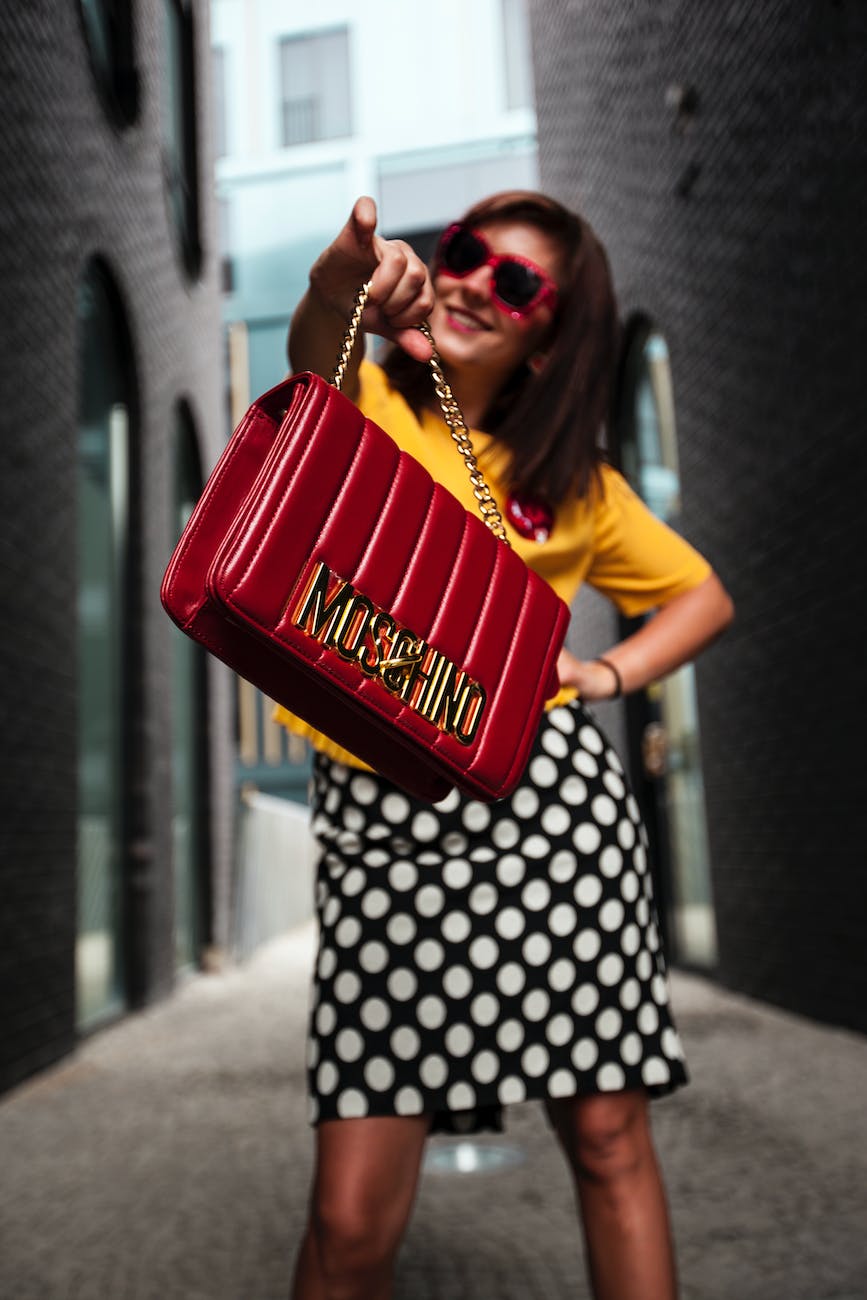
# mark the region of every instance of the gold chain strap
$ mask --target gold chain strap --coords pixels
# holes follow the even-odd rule
[[[485,524],[506,546],[511,546],[501,514],[477,462],[467,427],[457,402],[444,375],[441,362],[428,323],[424,322],[417,327],[431,345],[432,353],[429,363],[433,378],[434,387],[446,423],[467,470],[479,511]],[[360,287],[356,295],[353,310],[330,381],[337,390],[341,389],[370,288],[370,281]]]

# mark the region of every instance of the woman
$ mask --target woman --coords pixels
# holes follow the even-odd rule
[[[692,658],[729,623],[732,604],[707,562],[647,511],[599,451],[617,357],[617,316],[607,257],[588,224],[546,196],[516,191],[477,204],[440,242],[432,276],[406,244],[378,237],[373,200],[359,198],[345,227],[312,267],[308,292],[293,317],[289,345],[292,367],[330,375],[358,284],[372,280],[364,327],[394,344],[382,367],[354,359],[344,385],[350,397],[469,507],[474,505],[465,471],[438,413],[427,367],[430,346],[413,326],[428,317],[439,353],[517,550],[569,603],[586,580],[630,614],[658,611],[640,629],[592,662],[561,653],[561,690],[543,721],[526,774],[514,796],[489,807],[454,793],[433,808],[414,801],[316,734],[312,824],[322,849],[317,898],[321,930],[311,1031],[311,1099],[317,1131],[317,1167],[308,1229],[297,1264],[294,1300],[387,1300],[393,1261],[410,1213],[425,1141],[432,1128],[466,1132],[499,1125],[501,1105],[527,1098],[542,1098],[574,1175],[596,1300],[672,1300],[676,1286],[666,1202],[649,1130],[648,1099],[686,1081],[679,1044],[669,1014],[642,827],[621,766],[584,704],[642,688]],[[306,725],[281,712],[285,724],[308,736]]]

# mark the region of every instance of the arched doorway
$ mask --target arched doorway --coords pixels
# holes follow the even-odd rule
[[[689,664],[630,701],[627,712],[632,765],[646,813],[658,868],[667,942],[675,960],[707,969],[717,963],[717,948],[700,747],[695,669]],[[628,327],[617,423],[622,465],[628,478],[653,512],[677,530],[681,511],[680,481],[672,375],[668,348],[663,334],[648,319],[638,319]]]

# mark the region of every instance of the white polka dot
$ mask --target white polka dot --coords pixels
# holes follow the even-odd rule
[[[496,981],[498,988],[503,995],[509,997],[519,994],[523,988],[526,981],[526,976],[522,967],[517,962],[508,962],[499,969],[496,976]]]
[[[598,827],[592,823],[586,822],[580,824],[573,833],[573,842],[578,852],[587,855],[594,853],[598,848],[601,841],[601,833]]]
[[[524,1101],[526,1094],[526,1089],[522,1079],[515,1077],[510,1077],[501,1081],[498,1087],[498,1099],[503,1104],[512,1104]]]
[[[508,849],[514,847],[520,839],[520,832],[518,824],[510,819],[503,819],[495,824],[491,832],[491,838],[494,845],[499,849]]]
[[[550,1006],[550,997],[544,989],[533,989],[523,998],[522,1010],[526,1019],[534,1022],[541,1021],[548,1013]]]
[[[530,779],[534,785],[543,788],[548,788],[556,784],[558,777],[557,765],[551,758],[544,755],[539,755],[532,760],[528,769]]]
[[[323,1095],[328,1095],[334,1091],[337,1085],[339,1077],[337,1067],[330,1061],[325,1061],[320,1066],[317,1072],[317,1091]]]
[[[649,980],[653,972],[653,962],[650,954],[647,950],[643,950],[637,955],[636,962],[636,973],[641,980]]]
[[[630,902],[634,902],[638,897],[640,890],[640,881],[638,875],[633,871],[628,871],[623,875],[620,886],[621,890],[621,894],[625,901]]]
[[[401,945],[411,942],[415,937],[417,928],[414,920],[408,914],[400,913],[390,917],[386,927],[387,936],[393,944]]]
[[[561,784],[559,788],[559,794],[564,803],[572,807],[580,806],[586,801],[588,792],[586,784],[582,778],[576,774],[570,774]]]
[[[561,706],[557,706],[547,714],[547,720],[565,734],[570,735],[574,733],[575,725],[573,716],[571,712],[568,708]]]
[[[411,970],[400,967],[390,971],[387,980],[387,987],[392,997],[398,1001],[406,1001],[414,997],[417,987],[417,978]]]
[[[548,972],[548,981],[552,989],[558,992],[564,992],[572,986],[575,977],[576,969],[572,961],[566,958],[561,958],[553,963]]]
[[[433,917],[439,914],[445,904],[445,893],[437,884],[427,884],[418,890],[415,899],[416,909],[421,916],[428,917]]]
[[[393,889],[400,891],[406,891],[414,888],[418,878],[418,871],[414,864],[407,861],[397,861],[392,866],[389,872],[389,881]]]
[[[332,1033],[336,1025],[337,1018],[335,1009],[330,1003],[323,1003],[317,1008],[316,1015],[316,1022],[317,1030],[320,1035],[327,1036]]]
[[[622,1007],[626,1010],[634,1010],[639,1004],[641,1000],[641,987],[638,980],[634,978],[630,978],[622,985],[619,995],[619,999]]]
[[[539,805],[539,798],[535,790],[528,787],[521,787],[512,795],[511,806],[515,816],[521,820],[526,820],[536,815]]]
[[[640,1008],[637,1019],[638,1027],[642,1034],[649,1035],[655,1034],[659,1026],[659,1016],[656,1006],[650,1003],[645,1003]]]
[[[577,1082],[572,1072],[565,1069],[559,1069],[553,1073],[548,1082],[548,1094],[554,1098],[573,1095],[577,1089]]]
[[[482,844],[471,849],[468,855],[471,862],[478,863],[493,861],[498,856],[496,850],[490,845]]]
[[[572,763],[576,770],[583,776],[589,778],[593,778],[597,776],[599,771],[599,765],[592,755],[582,749],[578,749],[572,756]]]
[[[479,969],[488,969],[495,964],[499,955],[499,946],[492,937],[483,935],[478,937],[469,946],[469,957],[472,964]]]
[[[642,897],[637,900],[635,910],[636,919],[639,925],[643,927],[648,924],[650,912],[649,904],[647,898]]]
[[[476,1024],[485,1027],[493,1024],[499,1013],[499,1001],[492,993],[482,993],[473,999],[470,1009],[471,1017]]]
[[[465,828],[472,832],[481,832],[489,825],[491,818],[491,812],[485,804],[472,800],[465,805],[462,814],[462,822]]]
[[[605,786],[609,793],[616,799],[622,799],[627,791],[624,782],[619,774],[610,770],[604,773],[602,779]]]
[[[318,964],[318,969],[320,977],[324,980],[330,979],[334,973],[337,963],[337,954],[333,949],[325,948],[320,953]]]
[[[343,823],[348,830],[355,832],[361,831],[366,823],[366,818],[363,812],[359,809],[352,806],[343,809],[342,818]]]
[[[523,912],[515,907],[507,907],[500,912],[495,921],[495,928],[500,937],[506,940],[513,940],[519,937],[523,932],[526,924]]]
[[[580,878],[574,887],[574,897],[581,908],[590,908],[595,906],[601,897],[603,890],[602,884],[598,877],[594,875],[587,874]]]
[[[365,852],[363,856],[363,860],[367,866],[377,868],[386,866],[390,860],[389,854],[382,849],[372,849]]]
[[[333,926],[336,922],[341,912],[341,902],[339,898],[335,897],[331,897],[326,904],[323,911],[322,922],[325,928]]]
[[[448,941],[454,943],[461,943],[465,941],[472,929],[470,919],[465,913],[458,911],[452,911],[445,916],[441,923],[442,936]]]
[[[416,814],[411,824],[413,838],[420,842],[428,842],[437,838],[440,828],[440,823],[438,818],[433,812],[423,811]]]
[[[423,971],[432,971],[438,969],[442,964],[445,958],[445,950],[442,944],[437,940],[430,938],[421,941],[415,948],[414,953],[416,963]]]
[[[578,735],[578,741],[584,748],[592,753],[597,755],[602,753],[604,748],[604,743],[597,729],[588,724],[586,724],[580,728]]]
[[[559,836],[564,834],[569,830],[571,823],[571,817],[566,808],[561,805],[557,804],[546,807],[541,818],[541,825],[546,834],[552,836]]]
[[[585,1071],[592,1069],[598,1058],[598,1047],[593,1039],[586,1037],[579,1040],[572,1049],[571,1058],[573,1063],[578,1070]]]
[[[398,1115],[413,1115],[422,1113],[424,1104],[422,1095],[415,1087],[403,1086],[397,1093],[395,1097],[395,1110]]]
[[[544,836],[537,834],[533,834],[525,839],[521,846],[521,851],[524,857],[533,860],[540,860],[547,856],[550,852],[551,847],[549,842]]]
[[[449,997],[456,999],[463,998],[469,994],[473,986],[473,978],[469,970],[462,966],[452,966],[445,973],[443,977],[443,986]]]
[[[402,795],[392,791],[382,799],[382,815],[393,827],[400,822],[405,822],[409,815],[409,800]]]
[[[334,994],[337,1000],[343,1003],[349,1003],[353,1001],[359,996],[361,989],[361,982],[357,974],[351,971],[344,971],[337,976],[334,985]]]
[[[458,890],[466,887],[472,879],[472,868],[465,859],[455,858],[446,862],[443,869],[443,880],[449,889]]]
[[[340,802],[341,796],[340,792],[334,788],[328,791],[324,801],[323,805],[324,811],[331,816],[336,810]]]
[[[660,1006],[665,1006],[669,1000],[667,984],[665,979],[660,973],[653,976],[651,983],[651,991],[654,1001]]]
[[[444,798],[436,802],[433,806],[441,813],[448,814],[454,812],[458,807],[460,803],[460,792],[454,787]]]
[[[633,823],[623,818],[618,824],[617,831],[617,839],[622,848],[627,850],[632,848],[635,842],[635,829]]]
[[[347,1028],[339,1032],[335,1040],[335,1050],[338,1057],[345,1062],[351,1062],[357,1060],[361,1055],[364,1049],[364,1041],[359,1033],[355,1029]]]
[[[359,804],[368,805],[375,801],[378,793],[377,786],[373,779],[365,775],[360,775],[352,778],[349,787],[352,795]]]
[[[319,1116],[320,1107],[317,1098],[312,1095],[308,1095],[307,1102],[307,1115],[309,1123],[313,1125],[317,1123]]]
[[[546,907],[550,900],[551,891],[550,887],[544,879],[531,879],[522,891],[522,902],[525,908],[532,911],[539,911]]]
[[[474,1034],[468,1025],[458,1023],[450,1026],[445,1035],[445,1045],[450,1054],[457,1056],[465,1056],[471,1051],[474,1043]]]
[[[600,983],[607,987],[614,987],[623,977],[624,965],[622,958],[617,954],[608,954],[598,963],[597,974]]]
[[[599,993],[595,985],[588,983],[584,983],[576,990],[572,997],[572,1006],[576,1013],[585,1017],[591,1015],[599,1004]]]
[[[424,1028],[431,1029],[439,1028],[446,1019],[447,1010],[445,1002],[440,998],[434,995],[427,995],[419,1001],[416,1011],[418,1021]]]
[[[502,1052],[513,1052],[520,1048],[524,1039],[524,1027],[519,1020],[512,1018],[501,1023],[497,1030],[497,1043]]]
[[[561,903],[554,907],[549,915],[549,927],[552,933],[562,938],[573,933],[578,921],[578,915],[574,907],[567,903]]]
[[[546,1036],[552,1045],[561,1046],[568,1042],[573,1033],[573,1022],[571,1017],[564,1013],[559,1013],[550,1019],[546,1026]]]
[[[563,759],[568,755],[570,746],[564,736],[558,731],[548,729],[543,734],[541,740],[542,748],[555,759]]]
[[[617,846],[610,845],[605,847],[600,855],[599,863],[602,874],[609,878],[614,878],[622,871],[623,859],[621,851]]]
[[[642,1079],[646,1086],[656,1086],[668,1083],[671,1077],[670,1069],[667,1063],[658,1057],[649,1057],[642,1066]]]
[[[460,1111],[473,1108],[477,1102],[475,1092],[471,1085],[463,1081],[450,1086],[447,1095],[447,1105],[450,1110]]]
[[[614,1008],[606,1008],[597,1016],[595,1024],[596,1032],[599,1038],[608,1041],[614,1038],[620,1033],[622,1025],[622,1017],[619,1011]]]
[[[495,1079],[499,1069],[499,1058],[493,1051],[486,1049],[476,1055],[471,1064],[471,1071],[474,1077],[479,1083],[486,1084],[490,1083]]]
[[[312,1037],[308,1039],[307,1050],[307,1065],[309,1069],[313,1069],[318,1065],[320,1054],[320,1048],[318,1040]]]
[[[532,933],[524,941],[522,948],[522,953],[525,961],[532,966],[540,966],[547,962],[550,956],[552,947],[550,939],[545,933]]]
[[[676,1031],[670,1025],[662,1031],[661,1042],[663,1051],[665,1055],[671,1059],[681,1059],[683,1054],[679,1037]]]
[[[589,962],[595,959],[600,950],[601,942],[598,932],[590,928],[586,928],[578,934],[573,942],[573,951],[578,960],[584,962]]]
[[[363,945],[359,951],[359,961],[363,970],[368,973],[375,974],[380,972],[388,965],[389,959],[388,949],[384,944],[378,941],[369,941]]]
[[[360,852],[362,847],[362,841],[357,833],[350,831],[340,831],[336,837],[336,842],[341,851],[347,854],[354,854]]]
[[[640,844],[635,846],[633,853],[633,864],[635,869],[639,874],[643,874],[646,870],[647,864],[647,855],[643,846]]]
[[[617,804],[610,796],[602,794],[595,797],[591,803],[591,810],[594,817],[601,825],[608,826],[613,825],[617,818],[618,813]]]
[[[356,1089],[348,1089],[339,1095],[337,1102],[337,1110],[340,1117],[345,1118],[357,1118],[364,1117],[368,1111],[368,1104],[367,1099],[361,1091]]]
[[[624,918],[624,908],[622,902],[617,899],[612,899],[605,902],[599,910],[599,923],[606,932],[614,932],[620,927]]]
[[[598,1088],[602,1091],[618,1091],[623,1089],[625,1085],[625,1075],[623,1069],[615,1063],[605,1063],[598,1071],[596,1076]]]
[[[439,1088],[444,1084],[448,1076],[448,1069],[447,1064],[443,1057],[435,1053],[424,1058],[420,1065],[419,1074],[424,1085],[429,1088]]]
[[[576,872],[578,860],[574,853],[568,850],[559,850],[551,859],[548,870],[551,879],[559,883],[565,883],[572,879]]]
[[[361,908],[364,915],[371,919],[377,919],[386,914],[390,906],[390,897],[384,889],[374,888],[367,893],[362,900]]]
[[[369,1030],[378,1031],[385,1027],[391,1018],[391,1013],[387,1003],[379,998],[369,998],[362,1004],[360,1013],[362,1022]]]
[[[633,1032],[626,1035],[620,1043],[620,1055],[625,1064],[629,1066],[635,1066],[641,1059],[643,1048],[641,1037],[636,1033]]]
[[[515,854],[509,854],[501,858],[497,866],[497,877],[501,884],[507,888],[516,886],[524,877],[526,870],[526,865],[523,859]]]
[[[466,851],[468,844],[468,838],[462,833],[457,831],[453,831],[446,834],[442,840],[442,848],[450,857],[457,857]]]
[[[485,915],[492,911],[497,904],[498,892],[495,886],[488,882],[483,882],[474,887],[471,891],[469,897],[469,905],[472,911],[479,915]]]
[[[646,943],[651,952],[657,952],[659,945],[659,937],[657,928],[654,922],[651,921],[647,928],[646,935]]]
[[[629,794],[626,803],[628,814],[634,823],[639,824],[641,820],[641,816],[639,807],[634,795]]]
[[[623,931],[621,938],[621,947],[624,953],[628,956],[634,956],[637,952],[640,946],[641,939],[639,927],[634,924],[629,924]]]
[[[524,1051],[521,1059],[523,1071],[531,1077],[538,1077],[545,1073],[549,1065],[550,1058],[547,1049],[540,1044],[533,1044]]]

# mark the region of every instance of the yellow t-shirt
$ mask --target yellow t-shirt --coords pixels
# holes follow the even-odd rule
[[[506,521],[510,542],[522,559],[551,585],[569,606],[584,581],[611,599],[627,617],[645,613],[703,582],[712,572],[707,560],[652,513],[617,471],[604,464],[601,475],[602,490],[566,501],[557,509],[549,537],[543,543],[523,537]],[[465,467],[440,414],[426,411],[418,419],[401,394],[392,388],[383,370],[372,362],[362,361],[357,404],[366,416],[385,429],[400,447],[424,465],[432,476],[474,513],[477,509]],[[310,741],[316,749],[339,762],[362,768],[367,765],[279,705],[274,718]],[[473,432],[473,446],[495,498],[502,508],[506,496],[501,480],[505,457],[489,435]],[[549,708],[576,694],[570,688],[547,703]]]

